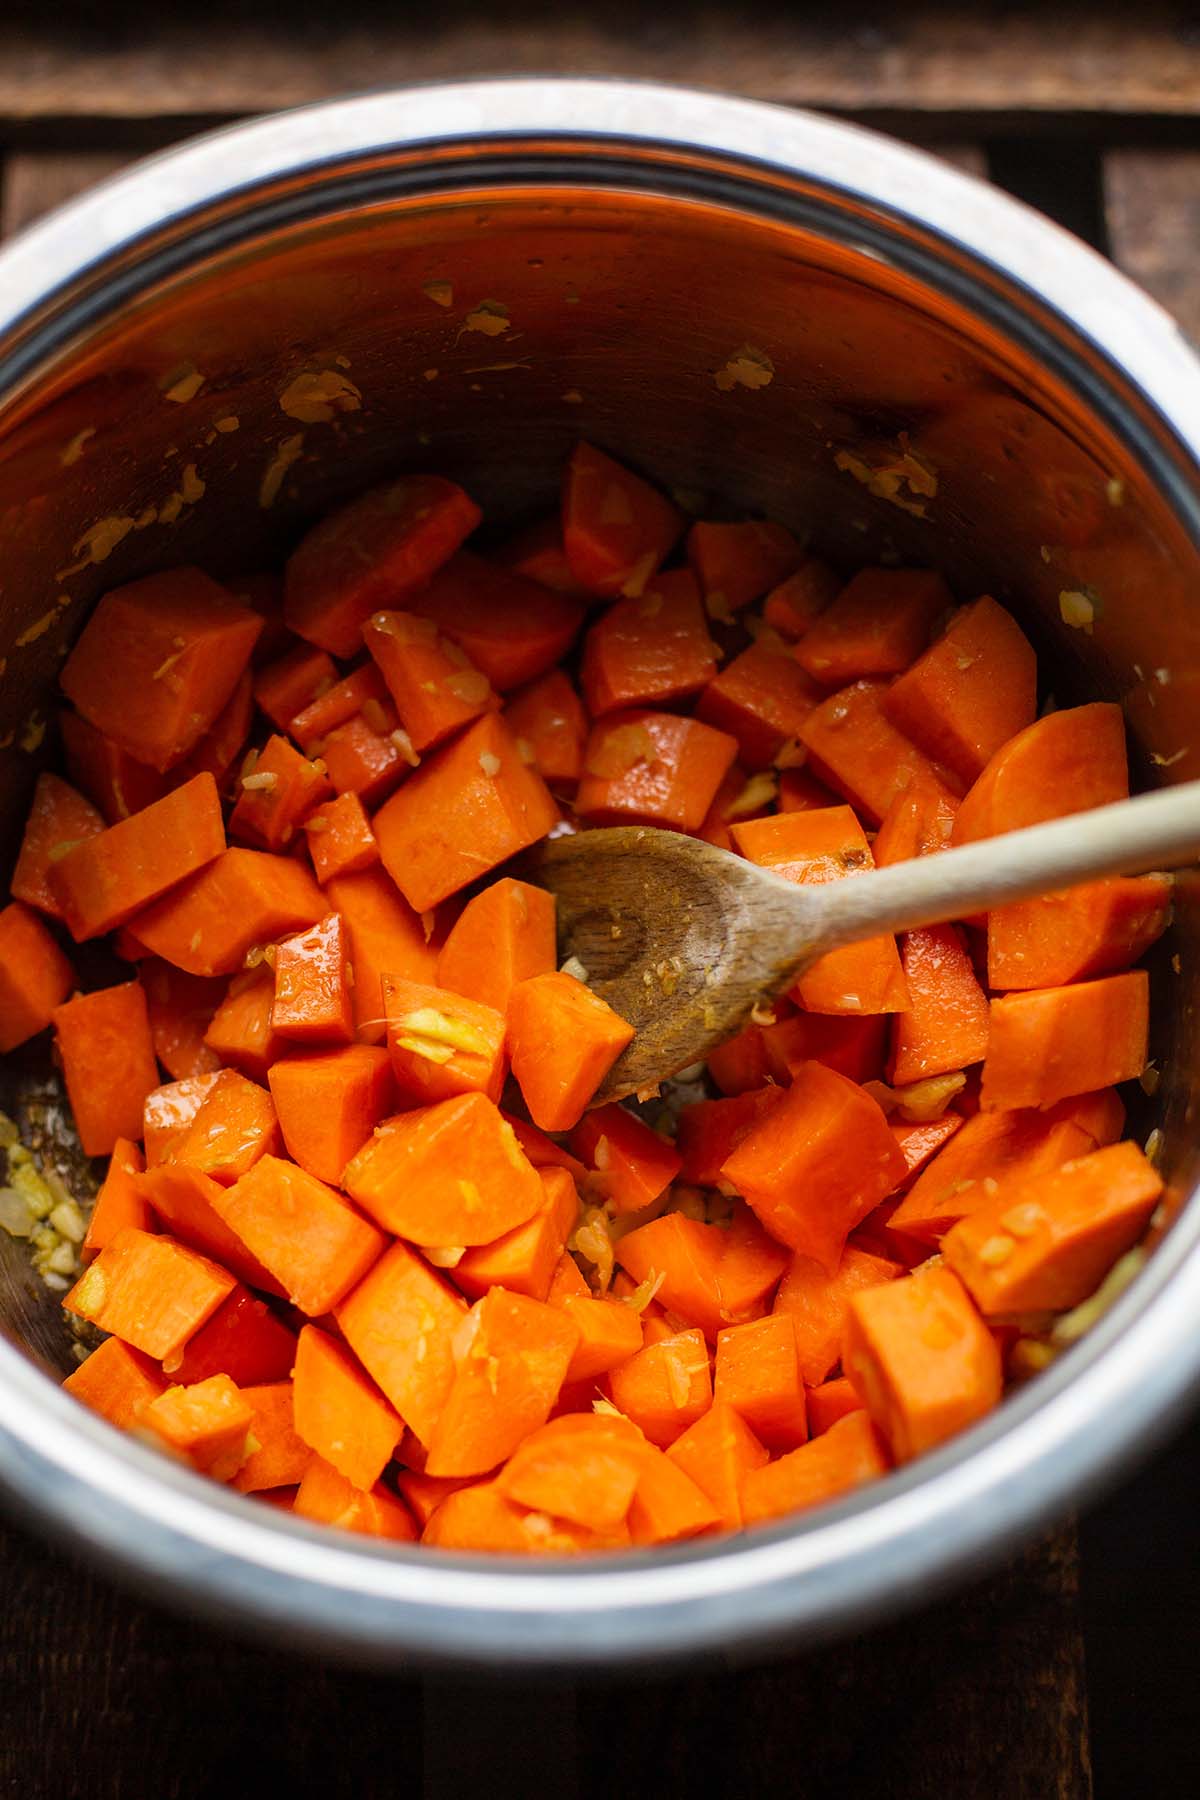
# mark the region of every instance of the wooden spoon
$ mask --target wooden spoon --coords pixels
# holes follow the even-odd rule
[[[529,860],[529,877],[556,895],[561,959],[574,959],[590,987],[638,1031],[594,1097],[593,1106],[648,1090],[706,1055],[744,1026],[752,1011],[788,989],[814,960],[851,942],[964,917],[1004,904],[1103,877],[1179,866],[1200,857],[1200,780],[958,848],[812,886],[800,886],[701,840],[648,826],[598,829],[546,842]]]

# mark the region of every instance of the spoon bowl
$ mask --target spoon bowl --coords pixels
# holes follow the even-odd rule
[[[527,872],[556,898],[560,959],[637,1031],[635,1037],[610,1070],[591,1105],[654,1092],[668,1077],[704,1058],[780,994],[816,959],[851,942],[955,919],[1099,878],[1181,866],[1200,857],[1200,782],[1192,782],[969,845],[817,885],[799,885],[700,839],[643,825],[600,829],[549,841],[531,856]]]

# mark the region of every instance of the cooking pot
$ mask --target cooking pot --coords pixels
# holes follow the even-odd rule
[[[523,80],[422,88],[326,104],[212,134],[106,183],[16,240],[0,257],[0,813],[7,868],[34,774],[53,737],[54,673],[97,594],[145,571],[193,560],[221,576],[268,567],[322,509],[397,471],[432,468],[461,480],[495,519],[514,522],[552,503],[565,452],[582,435],[672,488],[691,509],[745,509],[785,521],[838,563],[900,558],[942,566],[964,599],[988,590],[1019,614],[1053,669],[1056,698],[1122,701],[1142,779],[1200,776],[1200,369],[1171,321],[1099,257],[1019,204],[912,149],[818,117],[665,87]],[[9,1239],[1,1243],[0,1484],[42,1529],[185,1606],[377,1660],[469,1661],[500,1667],[611,1664],[827,1634],[910,1601],[984,1564],[1110,1478],[1180,1411],[1200,1366],[1200,1206],[1183,1204],[1196,1175],[1195,881],[1185,876],[1156,982],[1158,1092],[1139,1132],[1156,1125],[1170,1219],[1142,1274],[1089,1335],[979,1427],[865,1492],[756,1534],[592,1561],[529,1563],[401,1550],[315,1528],[207,1484],[88,1415],[55,1385],[71,1350],[58,1306]],[[0,1099],[70,1154],[48,1065],[9,1062]]]

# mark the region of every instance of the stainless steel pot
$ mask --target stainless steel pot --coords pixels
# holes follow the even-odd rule
[[[566,447],[585,434],[687,494],[770,514],[809,532],[833,557],[925,556],[951,571],[965,596],[988,588],[1021,612],[1061,671],[1059,695],[1121,698],[1143,759],[1167,779],[1199,774],[1200,370],[1168,318],[1084,246],[998,193],[895,143],[814,117],[678,90],[606,83],[513,81],[420,89],[329,104],[225,131],[148,162],[56,214],[0,255],[0,740],[0,812],[11,849],[64,650],[97,592],[148,569],[193,559],[221,573],[265,565],[322,506],[390,472],[426,465],[461,477],[497,517],[549,501]],[[393,1551],[305,1526],[194,1479],[83,1413],[46,1375],[66,1353],[56,1309],[5,1245],[7,1341],[0,1341],[0,1482],[42,1527],[186,1605],[375,1658],[465,1659],[498,1666],[604,1664],[830,1632],[918,1597],[988,1559],[1111,1476],[1179,1411],[1200,1368],[1200,1206],[1181,1208],[1139,1280],[1089,1337],[985,1424],[873,1490],[769,1532],[652,1555],[536,1567]],[[1195,890],[1186,878],[1157,997],[1164,1162],[1176,1204],[1195,1180]],[[1084,590],[1095,605],[1091,634],[1063,627],[1059,594]]]

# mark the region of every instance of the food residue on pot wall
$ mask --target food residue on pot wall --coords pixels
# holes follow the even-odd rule
[[[87,443],[96,433],[96,427],[86,427],[75,434],[60,453],[60,466],[69,467],[77,463],[83,455]]]
[[[490,336],[499,336],[510,328],[511,322],[507,307],[501,301],[490,299],[484,299],[465,317],[463,329],[478,332]]]
[[[166,375],[160,385],[165,399],[176,404],[185,404],[195,397],[204,386],[206,377],[190,362]]]
[[[331,422],[336,414],[361,410],[362,391],[345,375],[334,369],[318,371],[302,371],[291,380],[280,396],[279,403],[281,410],[290,417],[306,424]]]
[[[715,384],[720,391],[727,392],[739,385],[751,389],[760,389],[770,384],[775,374],[774,364],[768,354],[755,346],[747,343],[742,345],[732,353],[726,362],[714,375]]]
[[[259,489],[259,506],[264,509],[271,507],[277,497],[288,470],[299,458],[303,452],[304,433],[297,433],[281,441],[264,470]]]

